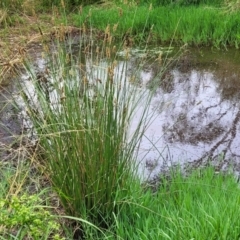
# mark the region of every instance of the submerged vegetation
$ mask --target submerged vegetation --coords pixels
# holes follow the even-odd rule
[[[142,183],[136,173],[138,167],[136,163],[138,145],[151,121],[150,102],[167,64],[162,51],[152,57],[160,69],[151,83],[151,89],[144,89],[138,79],[138,75],[146,60],[144,56],[133,69],[129,69],[128,62],[132,46],[139,44],[147,52],[150,44],[207,45],[219,47],[239,46],[240,40],[238,1],[183,0],[179,1],[161,0],[131,2],[113,1],[53,1],[51,20],[60,23],[53,33],[46,35],[47,27],[42,29],[41,21],[36,12],[49,20],[49,1],[26,1],[22,0],[16,1],[5,0],[0,2],[0,7],[3,12],[0,22],[5,35],[9,27],[15,25],[19,16],[24,23],[23,15],[30,15],[37,22],[35,30],[41,33],[35,37],[41,44],[42,68],[36,69],[36,63],[26,53],[28,48],[18,49],[13,57],[0,61],[0,84],[5,79],[6,72],[18,74],[19,83],[11,99],[7,99],[6,105],[12,105],[22,122],[21,134],[14,136],[14,143],[9,147],[1,143],[1,151],[11,152],[13,158],[0,162],[0,233],[1,239],[161,239],[240,239],[239,205],[240,193],[239,185],[231,171],[223,173],[215,171],[214,167],[209,166],[184,172],[177,168],[169,169],[169,173],[158,176],[153,188],[149,181]],[[134,128],[130,124],[139,105],[143,109]],[[73,28],[76,32],[66,31],[68,25],[74,25],[80,28]],[[71,35],[78,38],[77,44],[72,42]],[[12,13],[17,5],[21,14]],[[118,50],[123,53],[120,58],[117,54]],[[7,45],[0,42],[0,47]]]

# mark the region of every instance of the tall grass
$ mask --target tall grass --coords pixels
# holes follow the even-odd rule
[[[115,35],[122,37],[123,33],[132,35],[136,40],[142,33],[142,29],[145,29],[145,35],[151,29],[152,43],[163,43],[168,44],[173,40],[174,43],[179,45],[186,44],[197,46],[205,45],[206,46],[225,47],[232,46],[238,48],[240,41],[240,32],[239,27],[240,16],[238,12],[226,13],[224,9],[209,7],[202,7],[189,6],[187,7],[171,6],[172,5],[155,7],[149,12],[149,6],[139,5],[141,6],[126,5],[122,4],[119,8],[114,7],[110,8],[92,7],[91,8],[86,7],[81,15],[79,14],[73,16],[74,23],[79,26],[84,22],[88,23],[89,15],[89,11],[91,11],[91,25],[96,28],[103,30],[106,24],[118,24],[119,27]]]
[[[21,93],[30,121],[33,125],[36,134],[40,161],[46,166],[46,173],[54,187],[68,215],[87,219],[98,226],[107,227],[112,223],[120,207],[116,201],[117,195],[126,196],[131,186],[130,182],[136,177],[134,173],[136,154],[136,148],[143,134],[148,121],[147,116],[151,94],[141,89],[135,81],[134,75],[129,75],[127,62],[129,49],[125,46],[126,59],[119,62],[114,58],[115,47],[112,43],[111,30],[109,25],[105,31],[105,37],[102,44],[93,45],[91,33],[82,37],[76,53],[71,45],[56,44],[54,48],[46,53],[46,65],[43,72],[38,75],[29,62],[25,65],[28,76],[30,77],[29,81],[21,83]],[[131,120],[140,102],[145,107],[134,130],[130,130]]]

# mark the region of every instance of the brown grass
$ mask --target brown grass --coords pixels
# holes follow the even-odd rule
[[[3,15],[0,9],[0,71],[0,84],[7,84],[15,71],[20,66],[18,65],[22,63],[22,59],[26,53],[27,54],[33,57],[36,55],[36,50],[41,53],[41,45],[43,41],[50,41],[53,34],[56,30],[58,24],[52,21],[52,14],[41,14],[30,16],[25,14],[21,16],[22,21],[17,23],[13,26],[9,26],[1,27],[1,22],[5,22],[7,15],[6,9]]]
[[[235,12],[240,10],[240,0],[225,0],[225,5],[227,9],[227,12]]]

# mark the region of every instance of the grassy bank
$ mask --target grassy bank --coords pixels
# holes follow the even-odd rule
[[[189,1],[185,0],[181,1],[150,1],[146,2],[124,1],[106,1],[100,2],[96,1],[88,5],[88,2],[76,1],[67,1],[66,3],[59,1],[52,2],[50,6],[46,1],[27,2],[18,0],[14,5],[11,1],[6,1],[0,7],[1,13],[0,24],[4,27],[24,24],[24,16],[29,15],[33,16],[35,20],[39,18],[39,25],[41,25],[41,21],[38,15],[42,15],[52,13],[52,18],[58,19],[58,23],[62,22],[79,27],[85,26],[89,28],[93,28],[104,31],[108,24],[118,26],[114,35],[118,40],[127,36],[132,38],[136,42],[146,41],[150,33],[151,37],[150,39],[152,44],[168,44],[171,42],[178,45],[187,44],[193,46],[213,46],[219,48],[233,47],[238,48],[240,41],[240,35],[239,24],[240,20],[239,13],[239,5],[237,1]],[[18,9],[18,11],[14,10],[15,5]]]
[[[174,171],[167,177],[162,176],[160,185],[157,191],[153,192],[144,187],[137,182],[131,182],[131,191],[123,195],[119,194],[115,200],[117,204],[121,204],[121,209],[115,216],[112,224],[107,231],[99,228],[83,219],[77,218],[60,216],[62,211],[55,205],[50,204],[53,203],[49,189],[42,188],[39,194],[27,193],[26,187],[27,180],[30,175],[29,168],[23,166],[17,169],[9,165],[1,166],[0,200],[1,208],[0,233],[2,239],[24,239],[25,236],[29,239],[75,239],[73,233],[77,231],[77,227],[69,224],[71,218],[80,223],[84,224],[86,230],[85,235],[86,239],[139,239],[144,240],[151,239],[155,240],[166,239],[239,239],[240,223],[239,216],[240,212],[239,208],[240,190],[235,178],[231,175],[220,173],[215,173],[214,169],[210,167],[193,171],[190,175],[184,176],[178,171]]]
[[[129,34],[137,41],[142,41],[147,39],[145,34],[151,32],[151,41],[155,44],[169,44],[172,40],[175,44],[180,45],[187,44],[195,46],[204,46],[227,47],[229,46],[238,48],[240,41],[239,21],[240,22],[239,12],[229,13],[220,8],[216,8],[211,6],[190,6],[186,7],[174,6],[157,6],[153,8],[145,5],[143,6],[119,5],[120,6],[98,7],[94,6],[84,8],[82,14],[77,14],[73,15],[73,21],[75,25],[80,26],[84,23],[88,26],[103,30],[107,24],[113,25],[117,23],[118,27],[116,33],[120,37],[124,37],[120,34]]]

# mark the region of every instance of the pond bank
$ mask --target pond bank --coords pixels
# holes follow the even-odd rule
[[[81,12],[71,16],[72,20],[76,26],[89,26],[105,31],[108,25],[112,32],[116,37],[121,38],[128,37],[133,41],[144,45],[147,41],[156,44],[172,44],[180,46],[186,44],[190,46],[212,46],[216,48],[224,48],[233,47],[238,48],[240,41],[240,31],[239,27],[240,17],[239,12],[229,12],[225,7],[217,7],[205,5],[195,6],[192,5],[184,7],[171,5],[150,7],[145,5],[136,5],[128,3],[124,4],[112,4],[108,6],[94,5],[83,8]]]

